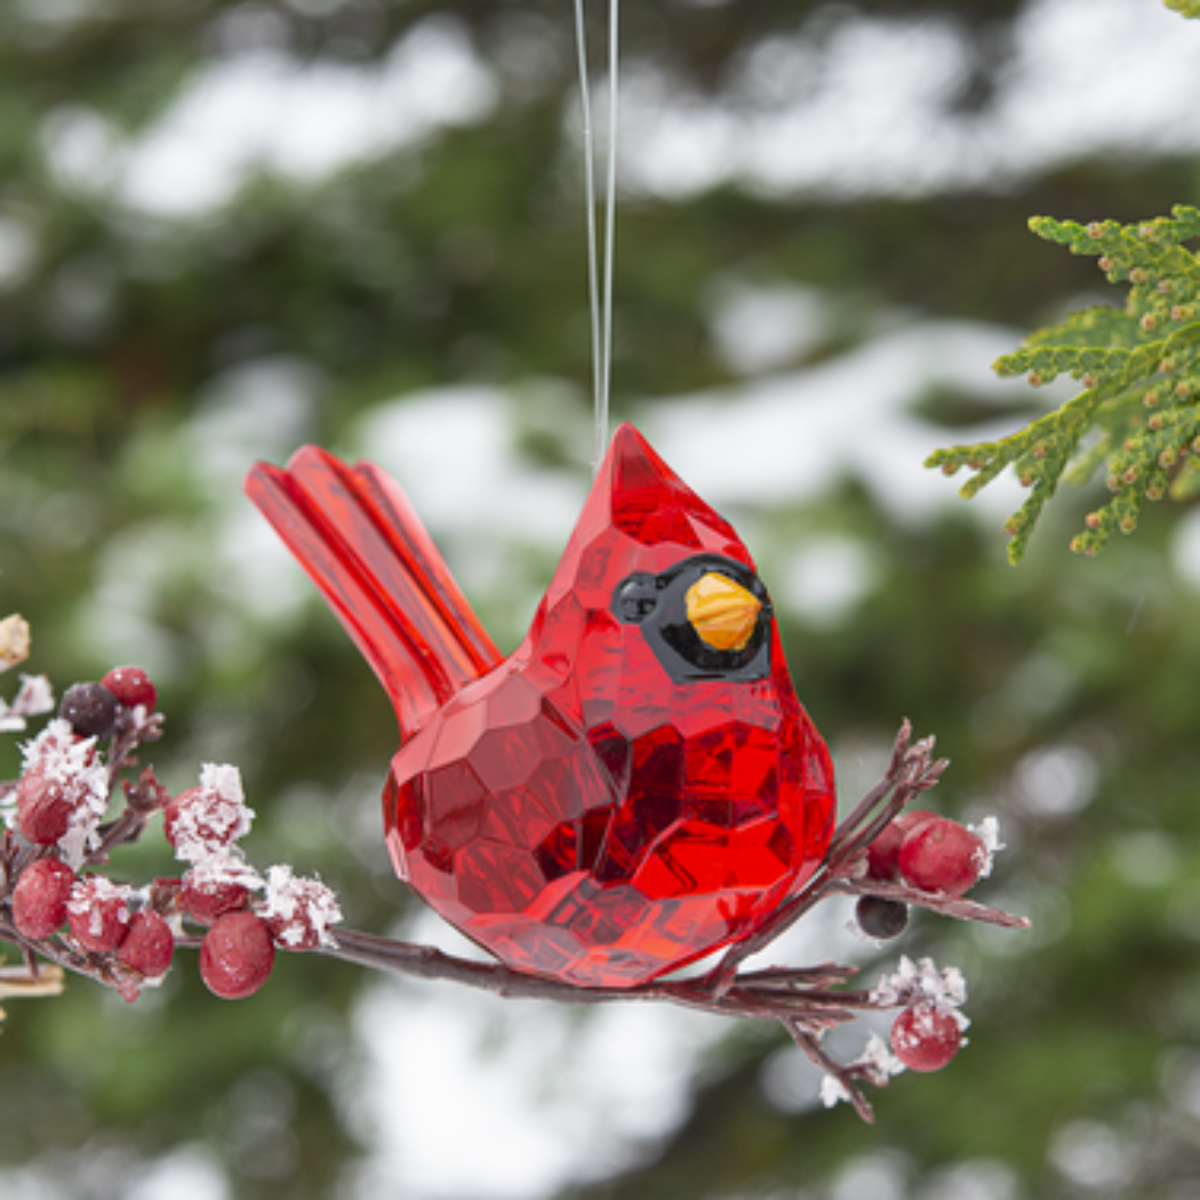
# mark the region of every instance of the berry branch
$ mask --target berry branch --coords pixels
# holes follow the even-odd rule
[[[987,841],[956,823],[926,812],[908,813],[907,829],[897,828],[896,820],[913,797],[934,787],[949,763],[943,759],[932,761],[933,737],[909,745],[911,725],[905,720],[897,736],[887,772],[839,826],[823,862],[811,879],[758,933],[729,948],[711,973],[689,980],[660,981],[628,989],[585,988],[512,970],[502,964],[460,959],[432,948],[342,929],[319,952],[341,960],[418,977],[465,984],[510,999],[534,999],[573,1004],[643,1001],[668,1002],[716,1015],[779,1022],[797,1044],[838,1085],[826,1094],[849,1100],[866,1121],[874,1117],[858,1085],[862,1080],[880,1086],[899,1069],[932,1070],[951,1060],[960,1042],[947,1031],[966,1027],[956,1008],[966,996],[942,986],[922,987],[907,982],[869,990],[845,989],[856,968],[835,963],[809,968],[774,967],[750,972],[738,969],[749,956],[764,949],[818,903],[838,893],[860,896],[858,919],[866,934],[882,938],[896,935],[905,928],[908,906],[917,905],[947,916],[1017,929],[1030,927],[1027,920],[961,897],[991,867]],[[819,1047],[822,1034],[867,1012],[900,1007],[906,1023],[892,1036],[896,1058],[870,1043],[862,1059],[840,1067]],[[921,978],[939,978],[931,964],[916,971]],[[885,921],[875,917],[867,901],[884,906]],[[894,844],[889,851],[879,843],[886,834]],[[907,1059],[896,1046],[897,1036],[906,1046]],[[868,853],[876,846],[882,851],[873,861]]]
[[[857,921],[865,935],[882,939],[900,934],[914,905],[956,918],[1022,929],[1029,922],[963,897],[990,870],[991,852],[998,847],[993,821],[977,831],[907,805],[937,784],[948,763],[934,758],[932,737],[910,744],[911,726],[903,722],[886,773],[836,829],[827,854],[808,882],[757,933],[730,947],[708,974],[655,981],[630,988],[590,988],[518,971],[501,963],[461,959],[434,948],[338,927],[342,917],[331,889],[280,864],[260,875],[237,845],[253,823],[236,767],[204,765],[198,785],[172,797],[148,766],[140,770],[136,753],[163,735],[154,686],[141,669],[122,666],[97,683],[76,684],[63,695],[57,714],[26,746],[21,779],[0,787],[7,826],[0,840],[0,938],[20,947],[26,964],[0,972],[0,995],[54,995],[66,970],[114,988],[129,1002],[164,978],[177,948],[198,950],[199,974],[212,993],[229,1000],[250,996],[267,982],[278,951],[310,951],[358,965],[478,988],[508,999],[536,999],[571,1005],[622,1002],[665,1002],[724,1017],[777,1022],[826,1076],[821,1093],[828,1104],[847,1099],[865,1120],[874,1119],[860,1085],[883,1085],[900,1070],[934,1071],[949,1062],[961,1044],[965,987],[957,971],[904,960],[872,990],[848,986],[858,969],[840,964],[746,970],[742,965],[818,904],[835,895],[857,896]],[[160,815],[165,838],[186,868],[181,876],[138,887],[116,882],[106,872],[114,849],[138,841]],[[824,1034],[869,1012],[896,1010],[890,1050],[874,1035],[858,1060],[840,1065],[821,1046]],[[27,718],[54,709],[49,684],[26,678],[14,703],[2,709],[7,728],[22,728]]]

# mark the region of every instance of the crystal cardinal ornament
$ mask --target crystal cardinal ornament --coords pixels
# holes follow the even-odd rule
[[[307,570],[378,675],[396,710],[402,736],[383,795],[386,838],[396,870],[446,920],[514,968],[589,987],[634,987],[753,933],[816,868],[829,843],[835,806],[832,766],[824,743],[795,697],[769,601],[749,553],[730,525],[685,485],[630,425],[618,429],[554,577],[520,648],[503,659],[475,616],[398,484],[372,463],[349,467],[318,448],[302,448],[284,470],[258,463],[247,478],[247,492]]]

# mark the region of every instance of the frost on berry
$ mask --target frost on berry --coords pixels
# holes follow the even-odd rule
[[[108,774],[92,739],[78,740],[67,720],[56,718],[24,748],[24,771],[17,798],[17,820],[22,832],[29,840],[42,845],[59,844],[69,865],[77,870],[88,851],[100,843],[97,828],[108,804]]]
[[[68,915],[67,906],[76,878],[71,868],[57,858],[42,858],[31,863],[21,874],[13,891],[12,900],[13,920],[18,930],[27,937],[37,941],[49,937],[66,923]]]
[[[174,947],[174,938],[170,927],[164,918],[152,910],[143,910],[135,913],[130,922],[128,932],[117,952],[118,960],[147,978],[156,980],[164,976],[171,963]]]
[[[993,868],[995,854],[1004,849],[1006,845],[1000,841],[999,820],[994,816],[986,816],[978,826],[970,825],[966,828],[979,839],[983,847],[983,854],[979,874],[980,879],[989,877]]]
[[[141,707],[148,713],[153,711],[157,702],[157,694],[156,687],[142,668],[135,666],[124,666],[111,669],[101,680],[101,684],[114,694],[120,703],[130,709]]]
[[[258,911],[280,948],[295,951],[311,950],[320,945],[331,945],[334,940],[327,930],[343,918],[334,892],[316,879],[296,878],[288,865],[279,865],[268,868],[265,901]]]
[[[165,833],[180,860],[196,863],[207,856],[222,852],[248,832],[255,813],[245,805],[240,773],[235,766],[206,764],[200,773],[200,785],[181,793],[166,809],[164,815]]]
[[[897,972],[881,978],[870,999],[880,1007],[905,1007],[893,1025],[891,1040],[892,1050],[905,1066],[917,1071],[937,1071],[953,1058],[963,1043],[962,1034],[971,1023],[958,1009],[966,998],[966,986],[961,972],[952,967],[939,971],[930,958],[924,958],[917,964],[902,956]]]
[[[74,886],[67,907],[70,932],[85,949],[96,952],[106,952],[116,949],[124,939],[130,924],[129,889],[115,884],[103,875],[92,875],[78,880]]]
[[[925,1000],[956,1008],[967,1000],[965,978],[957,968],[949,967],[939,971],[931,958],[921,958],[917,964],[906,956],[901,956],[897,971],[882,977],[870,997],[873,1004],[882,1008],[896,1007]]]
[[[275,946],[266,924],[251,912],[241,911],[223,915],[205,935],[199,954],[199,967],[202,978],[209,990],[219,997],[227,999],[239,999],[249,996],[261,988],[268,978],[274,962]]]
[[[202,856],[184,876],[179,896],[181,905],[193,919],[205,924],[211,923],[226,913],[245,908],[249,902],[251,893],[262,889],[263,882],[257,871],[247,863],[235,847],[220,852]]]
[[[962,896],[978,881],[989,858],[984,842],[975,834],[952,820],[937,818],[920,824],[907,834],[901,846],[899,857],[900,870],[906,880],[915,887],[928,891],[941,891],[954,896]]]
[[[958,1012],[930,1002],[922,1002],[906,1010],[897,1017],[891,1032],[891,1045],[896,1057],[907,1067],[918,1072],[934,1072],[946,1066],[957,1054],[962,1044],[961,1027]]]

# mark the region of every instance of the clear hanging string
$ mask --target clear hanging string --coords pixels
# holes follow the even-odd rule
[[[583,0],[575,0],[575,19],[583,133],[589,298],[593,368],[594,433],[595,443],[593,468],[597,471],[607,448],[611,381],[613,292],[618,124],[619,0],[609,0],[608,43],[608,76],[609,96],[605,182],[603,249],[601,253],[597,213],[599,206],[595,166],[596,154]]]

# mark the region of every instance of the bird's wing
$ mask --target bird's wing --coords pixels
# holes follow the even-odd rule
[[[246,491],[317,585],[374,670],[394,704],[403,734],[407,737],[456,692],[502,660],[399,485],[377,466],[363,462],[352,468],[318,447],[307,446],[295,453],[285,470],[260,462],[247,474]]]

